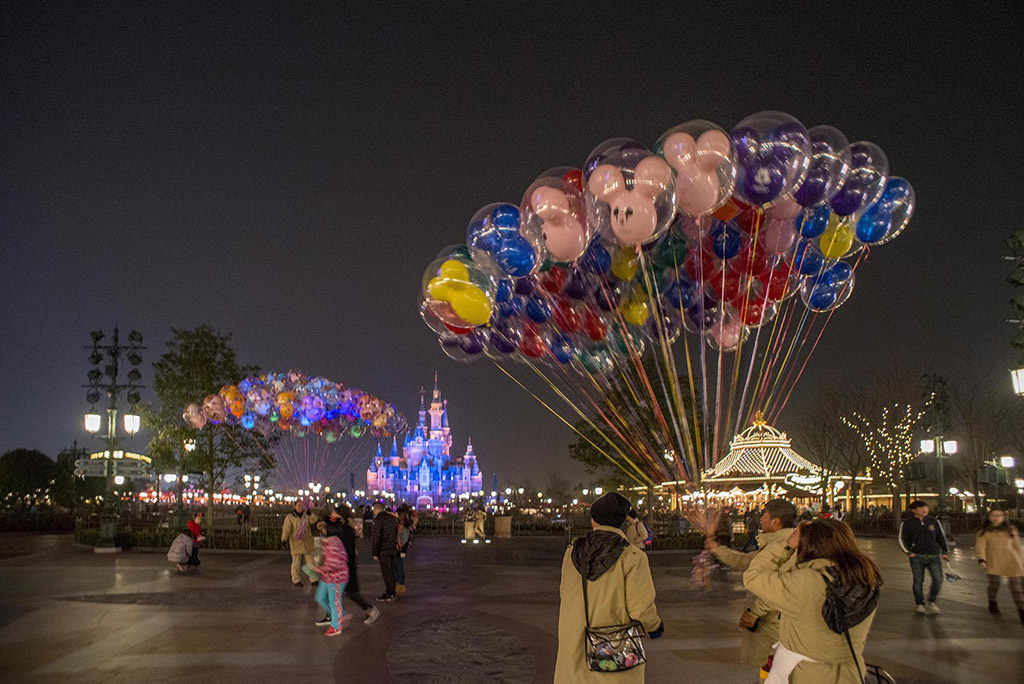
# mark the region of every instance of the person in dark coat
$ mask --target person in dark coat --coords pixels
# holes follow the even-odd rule
[[[362,608],[366,613],[365,624],[371,624],[379,618],[380,614],[379,610],[365,599],[360,592],[357,571],[358,565],[355,530],[352,524],[352,512],[348,505],[344,504],[337,506],[328,503],[328,516],[319,526],[321,533],[325,536],[334,536],[339,538],[344,546],[348,561],[348,581],[345,587],[343,594]]]
[[[941,611],[936,603],[943,581],[942,559],[948,561],[948,545],[940,523],[937,519],[929,515],[929,506],[923,501],[913,501],[909,506],[912,516],[901,523],[899,537],[901,549],[908,555],[913,577],[912,587],[915,600],[915,612],[922,613],[939,614]],[[926,606],[923,590],[924,576],[926,570],[931,574],[931,582]]]
[[[398,531],[399,523],[397,517],[385,509],[384,505],[378,502],[373,505],[374,518],[371,539],[371,548],[374,560],[379,562],[385,585],[385,592],[377,599],[383,601],[392,601],[396,599],[395,559],[398,549]]]

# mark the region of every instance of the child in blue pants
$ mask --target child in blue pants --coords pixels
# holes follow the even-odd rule
[[[317,625],[330,625],[324,633],[325,637],[341,635],[343,614],[342,605],[342,594],[348,581],[348,570],[347,555],[339,537],[324,537],[323,546],[323,558],[321,564],[314,568],[321,578],[315,597],[316,601],[326,610],[325,617],[317,621]]]

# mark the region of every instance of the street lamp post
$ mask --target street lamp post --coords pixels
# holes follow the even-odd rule
[[[129,334],[127,344],[121,344],[119,337],[119,329],[114,327],[110,344],[100,344],[106,335],[99,329],[91,333],[92,344],[83,347],[90,350],[89,360],[93,367],[86,373],[89,383],[82,386],[87,389],[86,399],[94,407],[101,399],[104,391],[108,398],[106,448],[104,467],[105,493],[100,525],[100,538],[98,547],[113,548],[118,516],[114,499],[115,456],[118,440],[116,432],[119,396],[124,391],[127,400],[133,409],[140,402],[141,374],[137,367],[143,362],[139,351],[145,349],[142,345],[142,335],[134,330]],[[93,408],[85,416],[85,429],[92,434],[99,433],[102,421],[101,415]],[[123,415],[125,432],[131,437],[140,429],[140,417],[132,411]],[[124,383],[119,376],[119,366],[123,355],[133,367],[127,372]],[[99,365],[106,361],[102,371]]]
[[[937,463],[938,507],[937,515],[941,518],[945,510],[945,501],[944,466],[943,461],[949,455],[953,455],[957,453],[958,447],[956,440],[943,440],[943,436],[939,435],[932,438],[926,439],[921,441],[921,451],[926,454],[935,454]]]

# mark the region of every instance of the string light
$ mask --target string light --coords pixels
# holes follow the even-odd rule
[[[891,490],[898,488],[903,479],[903,468],[911,462],[917,455],[914,445],[913,432],[934,399],[932,394],[923,410],[917,411],[909,404],[895,403],[882,409],[880,422],[873,426],[866,416],[855,410],[850,417],[843,416],[840,418],[844,425],[855,431],[865,445],[871,459],[870,475],[880,479]]]

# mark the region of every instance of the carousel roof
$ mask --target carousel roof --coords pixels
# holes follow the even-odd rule
[[[790,439],[786,434],[769,425],[759,415],[754,418],[753,424],[734,437],[730,444],[729,453],[712,468],[703,474],[704,480],[728,480],[752,476],[763,479],[782,479],[788,474],[799,472],[817,474],[820,469],[793,450]]]

